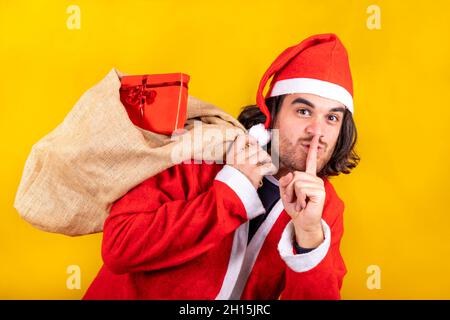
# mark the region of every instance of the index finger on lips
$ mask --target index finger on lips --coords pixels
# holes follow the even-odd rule
[[[306,163],[306,173],[316,176],[317,170],[317,152],[319,141],[320,135],[316,134],[313,138],[310,144],[310,146],[308,152]]]

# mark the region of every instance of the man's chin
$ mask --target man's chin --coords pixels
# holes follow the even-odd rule
[[[285,166],[281,168],[280,167],[277,173],[277,175],[283,176],[290,172],[300,171],[304,171],[307,169],[303,166],[304,167],[296,166]]]
[[[280,168],[278,171],[284,173],[281,175],[284,175],[288,173],[289,172],[293,172],[298,171],[305,172],[306,170],[306,162],[305,164],[301,166],[293,165],[285,165],[281,167]],[[317,172],[321,172],[319,171],[322,170],[323,166],[321,162],[318,162],[317,165]],[[304,160],[300,160],[304,162],[306,161]]]

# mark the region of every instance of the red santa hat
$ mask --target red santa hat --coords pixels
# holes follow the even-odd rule
[[[281,95],[295,93],[310,93],[341,102],[350,112],[354,113],[353,100],[353,86],[347,52],[340,40],[335,34],[321,34],[311,36],[300,43],[285,50],[277,57],[264,74],[259,85],[256,98],[257,104],[266,117],[265,123],[250,128],[249,134],[256,137],[262,146],[270,140],[270,134],[267,130],[270,125],[271,119],[270,112],[265,102],[266,98]],[[262,93],[270,77],[273,77],[265,98]]]

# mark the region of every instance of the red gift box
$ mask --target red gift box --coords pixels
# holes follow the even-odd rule
[[[168,74],[157,74],[141,75],[123,76],[121,80],[120,97],[121,101],[125,107],[130,119],[135,125],[147,130],[162,134],[171,135],[175,130],[183,128],[186,120],[188,92],[189,75],[181,73],[170,73]]]

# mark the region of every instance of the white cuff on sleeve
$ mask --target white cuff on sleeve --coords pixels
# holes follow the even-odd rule
[[[215,179],[220,181],[226,184],[237,194],[244,206],[249,220],[261,214],[265,213],[264,207],[261,201],[255,188],[247,177],[241,172],[237,169],[229,165],[225,165],[218,173],[215,178]]]
[[[280,240],[278,244],[278,250],[282,259],[284,260],[288,267],[297,272],[303,272],[311,270],[321,262],[328,252],[330,246],[331,234],[330,229],[326,222],[322,219],[321,221],[324,232],[324,241],[316,248],[308,253],[296,254],[295,255],[293,250],[295,235],[295,230],[292,220],[287,224],[283,232]]]

